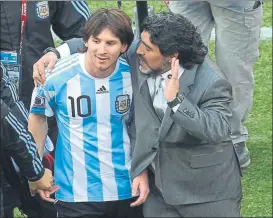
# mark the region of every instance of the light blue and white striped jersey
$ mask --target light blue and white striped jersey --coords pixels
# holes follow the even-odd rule
[[[109,77],[102,79],[98,79],[91,76],[85,69],[85,54],[76,54],[58,62],[52,74],[48,77],[43,87],[39,87],[36,94],[34,94],[31,113],[52,116],[55,114],[59,128],[59,132],[56,149],[55,158],[55,181],[56,185],[60,186],[60,190],[56,193],[56,199],[67,202],[108,201],[127,199],[132,197],[131,188],[130,168],[131,164],[131,152],[130,143],[125,122],[129,117],[132,100],[131,69],[124,59],[119,58],[114,72]]]

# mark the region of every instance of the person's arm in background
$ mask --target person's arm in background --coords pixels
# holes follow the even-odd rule
[[[52,188],[53,181],[52,172],[49,170],[44,168],[38,154],[35,143],[32,136],[28,131],[25,126],[12,112],[2,99],[0,99],[1,107],[1,142],[0,144],[1,148],[1,152],[4,152],[4,155],[8,155],[11,156],[19,167],[22,174],[29,180],[30,184],[30,190],[33,192],[38,189],[42,189],[47,190]]]
[[[53,1],[48,3],[56,10],[53,9],[54,15],[51,20],[52,28],[54,32],[58,37],[66,42],[57,48],[59,51],[60,56],[58,58],[54,52],[43,52],[46,53],[40,60],[33,65],[33,71],[35,76],[37,72],[37,77],[34,81],[39,83],[42,84],[45,82],[45,66],[50,73],[52,71],[58,59],[70,56],[72,54],[77,53],[79,48],[83,48],[84,44],[82,39],[83,33],[83,29],[86,22],[90,15],[90,12],[86,1]],[[55,49],[53,48],[49,48],[44,51],[46,51],[49,49]]]
[[[86,2],[87,1],[57,1],[55,2],[50,2],[50,4],[54,4],[56,7],[55,15],[53,17],[51,21],[53,31],[55,32],[58,37],[64,41],[68,41],[67,43],[63,43],[63,46],[59,46],[60,57],[64,58],[70,55],[78,52],[78,48],[83,48],[83,43],[82,39],[84,26],[90,15],[90,11]],[[50,71],[50,66],[49,69]]]
[[[51,20],[52,28],[58,37],[64,41],[74,38],[81,38],[83,35],[83,29],[86,22],[90,15],[90,11],[86,2],[87,1],[53,1],[48,3],[55,7],[55,13]]]
[[[1,77],[0,84],[1,98],[9,108],[16,117],[21,122],[26,126],[28,125],[28,119],[29,115],[28,111],[23,103],[20,99],[18,95],[15,91],[16,90],[15,86],[10,80],[6,72],[6,68],[1,64]],[[54,147],[49,137],[47,136],[43,155],[42,156],[39,152],[41,158],[46,154],[50,152],[54,149]]]

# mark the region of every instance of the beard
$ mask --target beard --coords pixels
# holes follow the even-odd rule
[[[141,73],[148,75],[159,75],[164,73],[170,70],[171,68],[171,63],[168,62],[166,58],[163,58],[163,62],[161,66],[162,67],[160,67],[156,69],[151,68],[148,64],[143,57],[139,56],[139,58],[142,62],[146,64],[148,69],[144,70],[141,65],[140,63],[139,65],[139,69]]]

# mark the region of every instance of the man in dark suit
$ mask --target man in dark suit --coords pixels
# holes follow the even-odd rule
[[[150,182],[150,193],[144,205],[144,217],[233,217],[239,217],[241,204],[242,193],[240,177],[240,169],[230,136],[239,130],[239,120],[229,107],[232,99],[232,88],[217,66],[207,56],[207,47],[203,44],[199,33],[192,23],[181,15],[163,12],[156,15],[148,16],[142,24],[143,30],[140,41],[134,42],[124,56],[129,62],[132,69],[132,81],[134,93],[135,115],[135,127],[136,141],[132,143],[134,147],[131,172],[133,178],[144,170],[148,170]],[[34,77],[42,82],[44,63],[54,66],[57,56],[51,52],[46,55],[34,65]],[[77,47],[82,47],[82,41],[73,40],[68,43],[71,53],[77,52]],[[66,53],[59,49],[61,57]]]

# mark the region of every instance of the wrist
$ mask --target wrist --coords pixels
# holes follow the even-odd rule
[[[167,103],[172,101],[175,100],[179,92],[178,90],[177,93],[176,91],[173,95],[172,93],[172,96],[170,96],[166,99]]]
[[[43,54],[48,54],[46,53],[52,52],[56,55],[57,59],[60,59],[60,54],[58,50],[52,47],[48,47],[50,48],[46,48],[43,52]]]
[[[177,93],[175,96],[171,97],[168,99],[167,98],[167,103],[171,102],[176,99]]]
[[[176,106],[182,103],[184,99],[184,95],[178,92],[176,95],[176,97],[171,101],[167,101],[167,104],[171,109]]]
[[[28,181],[33,183],[34,181],[35,183],[40,181],[43,177],[45,174],[45,169],[43,168],[39,174],[39,176],[38,174],[35,178],[29,179],[28,177]]]

